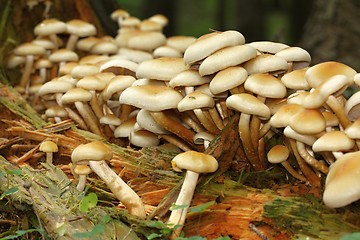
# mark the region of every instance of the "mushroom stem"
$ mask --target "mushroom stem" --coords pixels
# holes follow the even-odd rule
[[[320,180],[318,176],[314,172],[300,155],[297,149],[296,142],[297,141],[293,139],[289,139],[289,142],[293,153],[302,172],[311,185],[315,187],[320,187]]]
[[[345,113],[344,107],[342,106],[336,98],[335,96],[331,95],[330,95],[327,100],[326,103],[331,109],[334,112],[340,123],[343,128],[344,129],[351,124],[351,122],[347,117]]]
[[[29,55],[27,56],[26,57],[26,61],[22,76],[20,80],[19,86],[24,87],[22,88],[27,88],[28,83],[30,78],[31,72],[33,67],[34,57],[33,55]]]
[[[150,112],[151,115],[157,123],[170,132],[171,132],[178,136],[182,139],[188,143],[193,147],[195,147],[193,139],[194,139],[195,133],[192,131],[188,129],[179,122],[168,116],[163,112],[159,111],[161,112]]]
[[[89,161],[89,166],[105,183],[118,200],[122,202],[126,207],[128,209],[129,213],[138,217],[144,219],[146,218],[146,214],[144,206],[140,198],[133,189],[128,186],[107,164],[105,161]]]
[[[66,46],[66,49],[73,50],[75,49],[76,42],[78,41],[79,37],[77,35],[73,34],[71,34],[68,39]]]
[[[305,144],[299,141],[296,141],[296,143],[297,149],[300,155],[309,165],[322,172],[323,173],[327,174],[328,172],[328,167],[323,164],[309,154],[305,147]]]
[[[86,177],[87,179],[86,175],[79,175],[77,187],[76,186],[77,190],[79,190],[81,192],[85,189],[86,183]]]
[[[52,164],[53,162],[53,153],[51,152],[46,152],[46,163],[48,164]]]
[[[100,136],[104,136],[103,135],[99,126],[98,120],[95,115],[92,111],[88,104],[81,102],[75,102],[76,109],[78,110],[80,115],[82,116],[84,120],[87,124],[88,128],[94,133]]]
[[[201,123],[203,127],[209,131],[209,132],[213,134],[217,134],[219,133],[219,129],[216,126],[212,120],[207,117],[206,116],[203,111],[202,109],[194,109],[193,111],[198,119]]]
[[[239,121],[239,132],[240,138],[242,142],[245,153],[248,159],[252,165],[255,170],[260,170],[265,169],[263,165],[260,161],[257,152],[254,148],[251,138],[251,134],[249,126],[250,122],[250,117],[251,115],[245,113],[241,113]]]
[[[168,142],[176,146],[182,150],[183,151],[187,151],[192,150],[191,146],[190,146],[186,143],[182,141],[183,140],[177,137],[177,136],[165,134],[161,134],[157,136],[160,138],[162,138]]]
[[[215,124],[219,130],[221,130],[225,127],[224,126],[223,122],[219,114],[216,109],[217,108],[210,108],[208,111]]]
[[[171,225],[169,226],[174,229],[172,234],[169,239],[176,239],[176,237],[179,237],[185,222],[187,211],[191,203],[194,194],[198,179],[199,175],[199,173],[194,172],[190,170],[187,170],[185,176],[184,181],[177,199],[175,203],[175,204],[179,209],[174,210],[172,211],[167,223]]]

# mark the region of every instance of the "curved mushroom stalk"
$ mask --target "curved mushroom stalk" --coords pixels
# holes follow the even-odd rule
[[[177,207],[177,209],[172,211],[167,223],[171,228],[175,228],[172,235],[172,239],[174,239],[180,235],[182,228],[183,224],[184,225],[188,209],[191,203],[196,187],[199,175],[200,174],[189,170],[188,170],[185,175],[184,182],[182,186],[178,197],[175,203],[175,207]]]
[[[182,168],[187,170],[184,181],[177,199],[175,203],[177,209],[172,210],[171,214],[168,220],[168,223],[173,230],[172,234],[169,239],[176,239],[180,234],[183,226],[185,222],[187,211],[191,203],[194,194],[198,179],[200,173],[208,173],[215,172],[218,168],[218,163],[216,159],[210,155],[194,151],[188,151],[179,154],[172,159],[172,166],[175,171],[181,171]]]
[[[144,219],[146,215],[144,206],[140,198],[133,189],[130,188],[113,170],[109,167],[105,161],[89,161],[90,168],[102,179],[119,201],[123,203],[129,211],[130,214],[137,216]]]

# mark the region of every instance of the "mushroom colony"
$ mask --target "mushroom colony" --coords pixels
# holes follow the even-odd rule
[[[56,123],[68,119],[73,120],[79,128],[90,131],[110,141],[121,139],[124,146],[128,145],[137,148],[161,145],[172,146],[187,154],[186,158],[195,158],[196,165],[204,165],[203,169],[194,169],[178,159],[173,160],[173,170],[186,169],[189,175],[194,175],[192,183],[196,185],[197,174],[216,171],[217,167],[216,159],[210,164],[207,156],[199,156],[220,133],[234,115],[239,115],[239,135],[242,145],[240,150],[246,157],[253,170],[264,170],[279,162],[298,181],[319,186],[322,178],[326,178],[323,199],[326,205],[333,208],[342,207],[360,199],[360,187],[358,183],[360,175],[360,124],[358,107],[360,102],[360,92],[356,92],[360,79],[360,75],[351,67],[336,61],[325,62],[310,66],[311,56],[305,49],[271,41],[246,42],[244,36],[236,30],[213,31],[198,38],[190,36],[166,36],[161,32],[169,20],[160,14],[141,20],[120,9],[112,13],[111,18],[118,22],[119,28],[116,38],[108,36],[96,37],[97,31],[92,24],[76,19],[66,22],[55,19],[47,19],[37,25],[34,30],[36,37],[33,41],[20,44],[13,50],[7,62],[7,68],[20,68],[22,72],[21,80],[16,88],[47,121]],[[86,158],[74,149],[74,165],[90,165],[91,170],[99,174],[111,171],[104,161],[111,159],[111,153],[105,153],[99,160]],[[136,208],[134,215],[145,217],[141,200],[137,199],[135,204],[129,203],[129,210]],[[83,189],[89,169],[83,166],[76,171],[85,176],[78,188]],[[280,140],[271,147],[269,140],[275,135]],[[172,215],[171,221],[177,224],[185,222]],[[89,147],[95,151],[100,143],[93,143]],[[120,181],[115,173],[113,181]],[[297,160],[290,164],[289,157]],[[191,204],[188,200],[178,204]],[[112,175],[108,172],[104,177]]]

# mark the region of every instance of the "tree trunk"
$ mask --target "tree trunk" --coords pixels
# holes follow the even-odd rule
[[[312,11],[307,21],[300,45],[309,51],[312,57],[312,64],[314,64],[326,61],[338,61],[346,64],[358,71],[360,70],[360,48],[357,47],[360,40],[360,28],[359,24],[360,20],[360,2],[356,0],[343,1],[335,0],[328,1],[324,0],[315,0],[314,2]]]

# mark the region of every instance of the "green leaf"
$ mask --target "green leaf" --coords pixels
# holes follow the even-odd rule
[[[94,193],[90,193],[84,197],[81,202],[79,208],[81,212],[87,212],[91,209],[95,207],[97,205],[98,199],[97,195]]]
[[[147,222],[146,224],[148,227],[160,229],[167,228],[167,225],[164,223],[160,221],[149,221],[151,222]]]
[[[150,240],[162,237],[162,235],[160,234],[155,233],[151,233],[148,237],[147,235],[147,240]]]
[[[5,197],[15,193],[18,191],[18,187],[14,187],[12,188],[11,188],[1,194],[0,199],[1,200]]]
[[[105,226],[102,224],[98,224],[96,225],[95,225],[91,231],[87,232],[80,233],[76,233],[75,232],[74,237],[79,238],[92,238],[94,235],[102,233],[105,231]]]
[[[189,207],[189,205],[176,205],[175,203],[171,205],[170,210],[172,211],[177,210],[181,210],[185,209]]]
[[[9,235],[5,237],[1,238],[0,239],[1,240],[15,239],[28,233],[37,232],[42,232],[42,230],[40,229],[29,229],[25,230],[17,230],[14,235]]]
[[[106,215],[105,214],[101,220],[101,222],[105,224],[110,222],[112,218],[107,214]]]
[[[21,175],[22,174],[22,170],[20,169],[14,169],[12,170],[8,170],[4,171],[8,174],[13,175]]]
[[[192,207],[189,209],[189,213],[201,213],[203,212],[208,208],[216,203],[215,201],[211,201],[194,207]]]
[[[353,233],[345,235],[340,238],[340,240],[360,240],[360,232],[355,232],[357,233]]]

